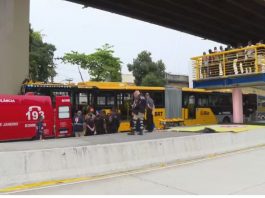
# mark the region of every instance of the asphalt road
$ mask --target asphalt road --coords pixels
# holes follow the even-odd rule
[[[114,176],[110,178],[105,178],[92,181],[88,181],[72,184],[68,184],[59,186],[47,187],[40,189],[14,193],[28,195],[32,194],[57,195],[65,195],[77,194],[81,195],[96,194],[110,195],[121,194],[176,194],[174,195],[188,194],[265,194],[265,148],[263,147],[241,152],[219,156],[197,161],[195,161],[180,165],[175,164],[170,167],[160,168],[159,169],[135,174],[130,174],[119,176]]]

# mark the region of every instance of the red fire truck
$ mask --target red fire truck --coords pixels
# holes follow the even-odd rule
[[[0,95],[0,141],[31,139],[36,136],[36,125],[41,115],[44,119],[44,137],[67,137],[73,135],[72,129],[71,108],[71,104],[69,96],[59,96],[55,97],[55,101],[52,102],[50,96],[37,96],[29,94],[30,95]]]

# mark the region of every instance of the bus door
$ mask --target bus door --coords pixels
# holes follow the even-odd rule
[[[182,102],[182,118],[185,120],[192,120],[196,119],[196,105],[195,94],[191,92],[183,92],[182,95],[183,95],[182,98],[183,99]]]
[[[265,96],[258,95],[257,98],[257,105],[256,120],[259,121],[265,121]]]
[[[190,95],[188,99],[188,107],[187,105],[188,113],[188,119],[196,119],[196,110],[195,99],[195,95]]]
[[[131,117],[132,111],[132,102],[133,98],[132,95],[132,91],[125,91],[127,92],[118,93],[117,96],[117,107],[119,111],[120,115],[121,122],[120,125],[119,131],[123,132],[124,131],[129,131],[130,129],[131,121],[132,115]]]

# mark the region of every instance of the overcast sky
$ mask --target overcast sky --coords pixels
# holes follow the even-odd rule
[[[108,43],[114,46],[115,55],[121,58],[123,63],[122,68],[122,72],[128,74],[127,64],[132,62],[135,57],[143,50],[147,50],[151,52],[152,56],[155,61],[162,59],[166,66],[166,71],[175,74],[182,74],[191,75],[191,57],[200,55],[205,51],[216,46],[220,46],[220,44],[184,33],[159,26],[115,14],[91,8],[87,8],[83,9],[81,5],[61,0],[30,0],[30,22],[34,30],[39,31],[45,36],[44,40],[55,45],[57,49],[56,53],[56,57],[64,56],[63,54],[72,50],[84,53],[93,53],[95,49],[102,46],[103,44]],[[76,67],[69,65],[65,65],[57,61],[57,70],[58,74],[55,80],[61,82],[68,78],[72,78],[76,82],[82,81]],[[82,74],[85,80],[89,80],[89,76],[86,71],[82,70]]]

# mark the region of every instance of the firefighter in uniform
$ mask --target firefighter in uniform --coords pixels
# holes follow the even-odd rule
[[[132,107],[132,114],[133,118],[132,129],[132,134],[135,135],[136,135],[137,129],[138,129],[137,124],[139,120],[139,134],[142,135],[143,135],[144,125],[144,118],[146,106],[146,102],[145,98],[139,91],[135,91],[133,95],[134,97],[134,99]]]

